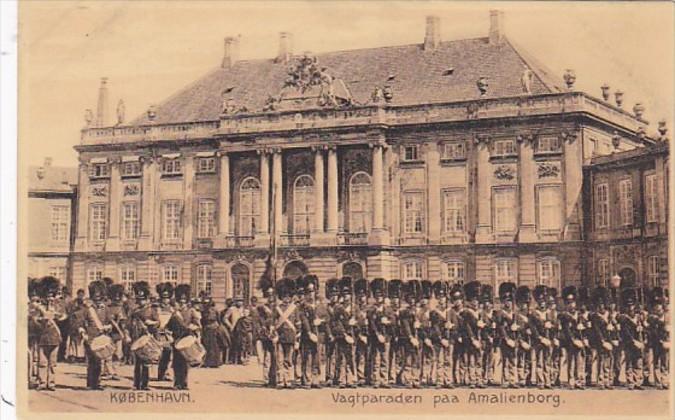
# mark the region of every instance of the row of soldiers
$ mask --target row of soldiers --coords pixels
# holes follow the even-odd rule
[[[338,386],[343,387],[369,386],[386,388],[394,386],[413,388],[424,386],[447,388],[466,386],[473,388],[497,386],[512,388],[535,386],[549,389],[555,386],[583,389],[589,385],[608,390],[621,384],[633,390],[652,384],[661,389],[667,388],[669,339],[668,293],[661,288],[621,289],[564,287],[559,298],[557,289],[539,285],[532,289],[507,282],[499,286],[496,306],[492,286],[473,281],[463,284],[450,284],[444,281],[356,280],[347,277],[327,281],[324,298],[320,293],[316,276],[308,275],[295,280],[281,279],[275,284],[262,278],[265,302],[257,307],[257,318],[261,325],[258,336],[263,364],[263,378],[267,386],[281,388]]]

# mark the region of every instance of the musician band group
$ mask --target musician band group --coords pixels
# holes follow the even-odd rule
[[[29,283],[29,385],[38,389],[55,390],[55,367],[58,357],[75,353],[82,347],[87,366],[87,389],[103,390],[102,381],[117,379],[117,364],[134,364],[134,390],[150,390],[150,370],[157,381],[173,380],[174,389],[188,389],[188,370],[195,367],[212,368],[227,364],[247,364],[255,357],[262,368],[263,385],[276,388],[368,387],[383,388],[523,387],[584,389],[588,387],[607,389],[618,387],[629,389],[668,389],[670,332],[668,291],[659,287],[647,288],[564,287],[561,291],[540,284],[532,288],[508,282],[500,284],[496,294],[491,286],[474,281],[452,284],[444,281],[329,278],[321,294],[317,277],[309,274],[295,280],[260,278],[263,299],[228,299],[225,310],[218,312],[208,293],[193,294],[189,284],[158,283],[155,296],[145,281],[133,283],[133,298],[123,286],[107,279],[90,283],[88,300],[81,289],[74,300],[63,294],[59,281],[51,277]]]

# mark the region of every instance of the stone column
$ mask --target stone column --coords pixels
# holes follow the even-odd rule
[[[576,133],[567,134],[562,140],[564,153],[564,182],[565,200],[564,239],[567,240],[581,240],[581,225],[579,220],[583,178],[583,162],[581,154],[580,140],[577,137]]]
[[[269,234],[269,207],[270,187],[269,164],[269,154],[264,150],[259,150],[260,160],[261,195],[261,201],[260,205],[261,213],[261,218],[259,231],[265,234]]]
[[[313,232],[324,233],[324,166],[323,149],[319,147],[314,147],[313,149],[315,153],[315,165],[314,188],[314,221]]]
[[[338,173],[337,150],[337,146],[333,146],[328,149],[328,207],[327,232],[337,233],[338,227]]]
[[[372,145],[373,153],[372,157],[373,183],[373,227],[368,239],[369,245],[379,245],[388,243],[388,233],[384,228],[384,174],[383,153],[384,145],[379,144]]]
[[[121,160],[115,159],[110,162],[109,205],[109,237],[108,235],[106,250],[113,251],[119,250],[120,233],[121,193],[121,180],[119,167]]]
[[[281,149],[275,149],[273,156],[273,178],[274,210],[274,234],[279,236],[283,231],[283,192],[282,169],[282,156]]]
[[[146,250],[152,249],[153,244],[154,222],[155,218],[154,213],[155,205],[159,206],[161,203],[155,203],[155,195],[156,174],[158,171],[158,161],[151,157],[143,157],[142,160],[143,169],[142,176],[141,216],[141,230],[139,240],[139,249]]]
[[[76,232],[75,251],[82,251],[86,250],[88,230],[89,195],[89,182],[88,167],[87,163],[80,161],[78,179],[77,210],[78,214],[76,228]]]
[[[427,170],[427,190],[428,212],[427,216],[428,224],[428,231],[427,236],[430,244],[438,244],[441,240],[441,205],[440,176],[440,154],[436,142],[427,144],[427,152],[425,157],[425,161]]]
[[[536,241],[535,194],[535,179],[534,181],[535,171],[533,141],[532,136],[522,136],[518,138],[520,145],[520,174],[520,186],[521,224],[519,234],[519,242],[532,242]]]
[[[194,198],[193,189],[194,191],[194,156],[186,156],[184,162],[184,171],[183,175],[184,179],[184,214],[183,245],[183,249],[191,249],[193,242],[193,235],[195,219],[193,216]]]
[[[478,219],[475,242],[478,243],[484,243],[493,242],[492,233],[492,218],[491,205],[492,201],[491,192],[491,177],[492,179],[489,149],[488,145],[489,139],[480,137],[476,146],[477,164],[477,177],[476,181],[478,185],[477,191],[478,213]]]
[[[230,179],[229,156],[224,152],[219,152],[220,161],[219,184],[218,222],[218,229],[220,240],[224,242],[229,233],[230,203]]]

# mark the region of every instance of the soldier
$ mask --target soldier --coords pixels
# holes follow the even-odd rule
[[[592,364],[591,358],[590,337],[592,326],[590,318],[590,311],[591,301],[589,291],[587,287],[581,287],[578,289],[579,293],[579,310],[583,325],[582,340],[584,345],[583,352],[583,362],[582,366],[583,370],[581,376],[583,379],[585,386],[591,386],[592,384],[591,376],[592,370],[591,368]]]
[[[505,282],[499,285],[499,295],[501,303],[501,307],[496,316],[496,321],[498,333],[500,341],[500,349],[502,361],[502,387],[518,388],[517,358],[518,348],[518,325],[513,305],[516,289],[515,283]]]
[[[150,291],[147,282],[140,281],[133,284],[133,290],[136,302],[136,306],[129,318],[129,328],[131,339],[134,341],[149,333],[158,323],[154,318],[153,310],[149,302]],[[148,390],[149,374],[149,365],[138,357],[134,357],[134,389],[139,390]]]
[[[87,307],[84,319],[84,325],[81,329],[82,333],[85,334],[85,349],[87,360],[87,388],[91,390],[103,390],[100,380],[102,361],[91,349],[91,344],[94,339],[102,335],[107,334],[112,330],[108,313],[108,309],[104,300],[106,291],[106,287],[104,281],[96,280],[89,283],[89,296],[92,302]]]
[[[609,328],[611,325],[611,318],[607,306],[609,295],[608,290],[604,287],[599,286],[594,289],[592,298],[594,306],[594,310],[590,317],[592,327],[589,334],[589,342],[591,350],[591,358],[596,367],[594,369],[597,373],[597,386],[601,389],[612,389],[611,363],[613,347],[611,341]]]
[[[355,343],[355,333],[356,321],[353,315],[352,300],[352,293],[353,287],[351,277],[343,277],[338,284],[340,289],[342,302],[337,303],[334,309],[331,327],[336,343],[337,357],[335,371],[335,379],[341,388],[347,387],[356,388],[353,355],[353,347]]]
[[[449,337],[448,318],[448,303],[447,299],[448,291],[448,283],[439,280],[433,283],[432,288],[434,296],[436,300],[436,307],[430,312],[430,324],[429,337],[433,346],[433,362],[431,370],[432,381],[431,385],[440,388],[452,388],[452,353],[453,347]]]
[[[30,301],[28,315],[28,342],[29,350],[28,354],[29,358],[29,388],[36,388],[40,382],[39,377],[39,366],[40,354],[39,341],[41,334],[41,323],[39,322],[40,312],[40,280],[31,278],[28,283],[28,294]]]
[[[461,322],[460,335],[462,339],[464,349],[465,379],[470,388],[482,387],[481,380],[481,368],[480,364],[482,359],[481,352],[481,343],[480,338],[482,333],[481,329],[484,324],[480,319],[479,303],[481,287],[479,281],[472,281],[465,284],[464,288],[466,304],[461,313]]]
[[[548,328],[548,336],[551,341],[550,373],[551,384],[555,386],[560,386],[560,374],[561,348],[559,339],[560,327],[558,318],[557,299],[557,289],[550,286],[547,290],[547,319],[550,323],[550,328]]]
[[[319,333],[318,329],[321,323],[320,319],[316,315],[316,305],[315,294],[318,286],[318,282],[315,276],[308,275],[298,278],[296,284],[296,289],[301,290],[304,295],[304,301],[299,304],[299,315],[301,327],[300,340],[301,366],[301,386],[307,389],[320,387],[319,377],[320,373],[318,355],[319,337]]]
[[[294,291],[294,285],[292,280],[283,278],[277,284],[276,292],[282,302],[276,306],[275,326],[277,343],[277,355],[278,377],[277,388],[286,388],[291,389],[295,387],[293,374],[292,370],[293,366],[293,353],[296,341],[296,335],[300,327],[300,321],[296,309],[296,305],[292,302]]]
[[[563,289],[562,294],[566,304],[566,309],[559,316],[561,331],[561,337],[560,342],[565,355],[566,367],[568,379],[568,385],[570,389],[578,388],[584,389],[584,351],[583,335],[584,325],[576,306],[577,294],[577,290],[575,286],[568,286]]]
[[[537,285],[534,289],[533,296],[537,304],[536,308],[530,312],[529,319],[529,328],[532,334],[532,345],[534,349],[534,354],[536,362],[535,373],[537,384],[540,389],[551,389],[550,364],[552,342],[549,336],[549,332],[551,328],[551,324],[548,318],[547,303],[547,298],[548,288],[543,285]]]
[[[531,295],[530,290],[528,286],[519,286],[516,291],[517,315],[517,320],[519,328],[519,348],[517,354],[517,361],[518,379],[520,387],[531,386],[532,362],[533,351],[532,346],[532,332],[530,328],[529,322]]]
[[[394,279],[388,282],[387,289],[387,296],[389,297],[388,316],[390,323],[390,341],[389,352],[387,356],[388,364],[388,382],[390,386],[399,382],[398,374],[401,362],[399,340],[400,333],[399,328],[399,320],[401,305],[402,283],[400,279]]]
[[[173,360],[172,365],[174,373],[174,389],[179,390],[188,390],[188,385],[187,383],[189,366],[185,358],[175,345],[179,340],[190,335],[196,335],[199,329],[200,319],[196,312],[187,304],[191,293],[191,288],[189,284],[179,284],[175,290],[175,295],[177,304],[174,312],[167,326],[171,332],[174,339],[173,352]]]
[[[56,303],[58,291],[60,290],[59,280],[51,276],[47,276],[41,280],[39,288],[39,294],[42,299],[42,301],[37,308],[37,321],[40,327],[39,346],[39,365],[38,376],[39,380],[38,389],[45,389],[51,391],[55,391],[55,368],[57,361],[57,353],[62,337],[57,321],[66,319],[67,315],[63,311]]]
[[[668,360],[670,340],[669,339],[669,320],[664,309],[665,299],[665,295],[662,287],[655,287],[650,294],[651,310],[648,321],[649,325],[648,331],[649,345],[653,352],[654,370],[654,378],[655,386],[659,389],[668,389]]]
[[[424,280],[420,281],[421,289],[420,307],[417,316],[421,325],[419,330],[420,350],[420,377],[422,385],[435,385],[434,375],[435,371],[434,363],[436,359],[434,352],[434,345],[432,339],[432,309],[430,306],[430,300],[432,296],[432,283],[428,280]]]
[[[327,373],[328,362],[327,355],[327,347],[331,335],[329,326],[330,322],[330,313],[328,304],[325,298],[319,294],[318,279],[315,275],[309,275],[308,281],[315,285],[314,293],[316,302],[315,307],[315,321],[317,325],[318,342],[317,347],[317,359],[319,368],[319,372],[317,380],[317,387],[321,387],[327,383]]]
[[[338,279],[332,278],[326,282],[326,297],[328,300],[326,307],[327,316],[325,348],[326,359],[325,366],[325,385],[330,386],[337,385],[338,381],[337,377],[335,374],[337,355],[337,342],[336,342],[332,327],[335,316],[334,312],[339,300],[339,290]]]
[[[640,317],[636,307],[636,290],[633,288],[626,288],[621,292],[622,304],[622,312],[618,318],[620,326],[620,335],[625,358],[626,374],[626,378],[628,389],[642,389],[641,373],[642,369],[642,353],[644,346],[642,327]]]
[[[167,329],[167,325],[174,311],[171,301],[173,294],[173,285],[169,282],[157,284],[156,289],[160,299],[159,304],[154,307],[155,311],[155,317],[159,322],[155,334],[155,338],[163,348],[158,367],[158,381],[172,380],[167,374],[168,368],[171,358],[173,338],[171,331]]]
[[[267,276],[263,276],[260,281],[260,284],[265,302],[257,307],[261,327],[259,331],[260,348],[262,361],[264,386],[275,387],[276,383],[277,370],[276,349],[273,340],[276,336],[274,323],[275,301],[274,289],[270,280]]]
[[[242,356],[244,351],[242,344],[243,340],[242,331],[239,331],[237,327],[240,319],[243,315],[244,310],[243,305],[243,300],[239,295],[232,300],[232,302],[226,310],[222,317],[223,324],[228,332],[231,339],[231,345],[229,349],[229,363],[238,364],[242,364],[243,362]]]
[[[450,372],[451,378],[455,385],[461,385],[465,383],[464,342],[461,332],[462,324],[462,317],[464,292],[463,287],[459,284],[454,284],[450,290],[450,298],[452,306],[448,312],[448,325],[447,325],[450,343],[452,348],[452,364]]]
[[[481,389],[494,384],[494,354],[496,347],[495,339],[496,329],[495,312],[493,308],[493,287],[487,284],[481,285],[481,292],[480,299],[483,306],[479,316],[479,320],[482,325],[481,332],[482,354],[481,365],[483,369],[481,373],[480,384]]]
[[[409,280],[405,285],[405,292],[406,305],[401,310],[399,316],[399,334],[398,341],[401,358],[399,377],[400,379],[400,384],[409,388],[415,388],[419,387],[419,359],[420,345],[418,335],[418,331],[420,324],[417,317],[416,304],[418,296],[420,296],[420,283],[416,280]]]
[[[618,289],[613,288],[610,290],[609,303],[609,308],[610,322],[608,326],[608,334],[610,342],[613,346],[611,354],[612,382],[613,387],[621,386],[620,374],[624,364],[623,351],[620,338],[619,305],[620,296],[618,294]]]
[[[392,310],[385,306],[385,292],[387,289],[387,282],[382,278],[376,278],[370,282],[370,291],[375,301],[374,305],[370,306],[367,311],[368,327],[368,352],[370,359],[369,363],[370,367],[370,378],[369,382],[376,388],[389,388],[388,377],[388,358],[390,346]]]
[[[80,328],[83,327],[84,320],[84,316],[86,312],[85,297],[85,291],[82,289],[78,289],[75,298],[67,309],[70,322],[68,352],[68,360],[75,361],[83,360],[84,355],[82,339]]]
[[[106,379],[118,380],[115,364],[114,357],[117,356],[118,360],[121,359],[122,343],[130,341],[128,334],[124,330],[127,317],[121,302],[124,291],[124,286],[117,284],[110,284],[107,290],[110,301],[108,308],[110,319],[113,326],[111,333],[111,337],[115,347],[115,351],[110,357],[103,361],[103,377]]]
[[[363,279],[359,279],[354,282],[354,289],[356,300],[356,304],[354,308],[354,317],[356,321],[356,325],[355,329],[356,333],[354,349],[354,359],[357,384],[364,387],[370,381],[370,371],[368,351],[368,318],[367,313],[369,308],[367,303],[369,289],[367,280]]]

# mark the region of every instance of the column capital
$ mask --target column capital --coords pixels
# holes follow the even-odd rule
[[[370,142],[368,143],[368,147],[372,149],[379,148],[385,149],[389,146],[385,143],[380,141],[373,141],[375,142]]]
[[[228,151],[220,149],[215,152],[215,155],[220,158],[224,157],[228,157]]]
[[[327,150],[328,148],[328,146],[324,144],[312,144],[310,147],[313,152],[322,152]]]
[[[260,148],[256,148],[255,150],[258,155],[268,155],[271,153],[269,148],[261,147]]]
[[[338,145],[334,143],[330,143],[325,145],[326,150],[331,151],[337,151]]]
[[[280,147],[271,147],[269,150],[269,152],[276,155],[277,154],[281,154],[282,152],[282,148]]]

